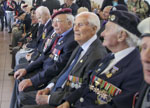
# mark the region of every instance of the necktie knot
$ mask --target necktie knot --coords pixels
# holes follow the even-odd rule
[[[109,60],[111,60],[115,58],[114,54],[110,54],[109,56]]]
[[[78,51],[79,55],[83,50],[82,47],[79,47]]]

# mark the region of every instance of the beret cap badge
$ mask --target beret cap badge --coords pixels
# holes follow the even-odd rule
[[[109,18],[110,21],[114,21],[116,18],[116,16],[114,15],[110,15]]]

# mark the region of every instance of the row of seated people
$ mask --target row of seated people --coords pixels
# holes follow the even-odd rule
[[[43,6],[41,6],[36,9],[35,14],[37,19],[40,24],[37,31],[37,37],[40,38],[39,43],[36,45],[41,48],[34,49],[30,55],[30,59],[26,58],[20,59],[21,60],[20,64],[15,67],[15,71],[14,78],[16,78],[13,92],[11,101],[10,108],[54,108],[58,106],[58,108],[67,108],[71,107],[76,108],[93,108],[97,107],[116,108],[127,108],[132,107],[132,102],[134,94],[138,91],[141,85],[143,80],[142,65],[141,61],[140,52],[137,46],[140,39],[139,38],[140,34],[137,28],[138,23],[140,22],[139,18],[135,15],[126,11],[118,10],[114,10],[110,11],[108,21],[105,26],[105,30],[100,34],[104,39],[103,44],[97,35],[96,35],[100,28],[100,22],[99,18],[95,13],[89,12],[83,12],[79,14],[74,18],[70,9],[66,8],[57,11],[51,16],[48,9]],[[105,48],[106,46],[112,53],[108,54]],[[18,57],[22,54],[23,50],[22,52],[18,53]],[[62,104],[65,100],[66,102]]]

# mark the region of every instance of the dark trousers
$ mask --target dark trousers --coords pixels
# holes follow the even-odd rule
[[[4,16],[0,16],[1,24],[1,31],[3,31],[4,27]]]

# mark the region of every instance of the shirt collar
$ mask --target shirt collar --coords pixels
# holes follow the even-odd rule
[[[95,35],[92,37],[86,42],[81,46],[84,51],[86,51],[93,42],[97,39],[97,35]]]
[[[71,28],[69,29],[65,32],[61,34],[61,37],[58,42],[60,42],[70,31],[74,28]],[[58,33],[57,35],[59,35]]]
[[[45,24],[44,26],[45,28],[51,19],[49,18]]]
[[[60,35],[63,37],[69,33],[73,28],[68,29],[66,32],[65,32]]]
[[[135,47],[130,47],[128,48],[127,48],[114,54],[116,62],[117,61],[119,61],[125,57],[135,49]]]

